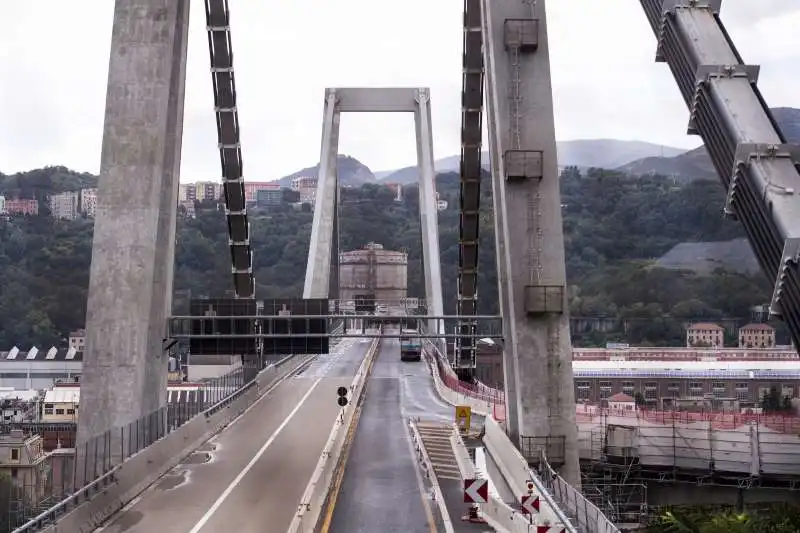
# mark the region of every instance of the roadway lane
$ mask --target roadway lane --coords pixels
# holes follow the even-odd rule
[[[403,384],[402,407],[404,416],[422,419],[428,421],[451,423],[455,422],[455,414],[454,407],[440,398],[436,390],[428,363],[400,363],[398,355],[397,366],[397,372]],[[483,416],[472,414],[471,426],[473,430],[479,430],[483,425]],[[430,364],[435,369],[435,365]]]
[[[352,443],[349,449],[343,480],[333,503],[334,507],[323,520],[322,533],[430,533],[438,530],[435,515],[439,513],[432,506],[414,455],[407,423],[407,415],[403,410],[406,373],[415,373],[415,369],[424,368],[424,363],[400,362],[398,339],[387,339],[382,341],[380,350],[367,385],[366,396]]]
[[[337,494],[323,521],[322,533],[374,533],[378,531],[389,533],[429,533],[443,530],[440,514],[431,501],[431,490],[427,481],[423,480],[412,444],[408,423],[409,417],[423,416],[453,420],[452,408],[437,397],[425,363],[400,362],[400,345],[398,339],[384,339],[367,384],[366,396],[353,440],[349,449],[344,475]]]
[[[238,419],[130,504],[107,525],[95,531],[107,533],[215,533],[230,531],[245,533],[282,532],[287,530],[329,435],[339,411],[336,401],[336,388],[350,383],[372,340],[365,339],[345,339],[329,355],[321,356],[304,371],[286,380],[256,403]]]

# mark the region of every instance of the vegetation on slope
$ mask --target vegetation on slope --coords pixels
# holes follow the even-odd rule
[[[769,300],[768,280],[719,269],[707,275],[656,268],[653,260],[678,243],[689,240],[725,240],[742,236],[739,226],[718,216],[725,195],[718,183],[698,182],[680,186],[658,177],[635,179],[613,172],[591,169],[585,176],[572,167],[562,176],[567,267],[573,316],[620,318],[620,328],[603,333],[585,333],[575,337],[576,344],[599,344],[609,340],[625,340],[639,344],[682,343],[682,320],[734,317],[747,321],[750,306]],[[23,217],[0,223],[0,349],[58,344],[70,331],[83,326],[91,253],[92,221],[55,221],[46,217]],[[416,187],[405,188],[405,202],[395,202],[390,189],[371,183],[342,191],[342,248],[354,249],[372,240],[409,253],[409,294],[422,295],[421,246]],[[264,297],[300,296],[313,214],[287,207],[252,214],[252,234],[258,294]],[[231,284],[224,213],[214,204],[200,204],[195,219],[179,220],[175,290],[194,297],[224,294]],[[454,314],[458,252],[458,175],[451,173],[438,176],[437,189],[450,206],[439,214],[440,242],[446,311]],[[21,191],[40,199],[47,194],[94,185],[96,178],[55,167],[3,178],[0,192]],[[482,200],[480,266],[480,313],[498,313],[490,186],[486,178]]]

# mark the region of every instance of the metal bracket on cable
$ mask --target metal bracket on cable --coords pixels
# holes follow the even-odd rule
[[[795,163],[800,162],[800,145],[790,144],[748,143],[740,143],[736,149],[726,200],[723,212],[726,217],[736,220],[739,220],[734,205],[735,197],[744,176],[744,172],[752,162],[761,159],[788,159]],[[774,185],[772,191],[778,194],[792,195],[798,192],[792,188]]]
[[[695,87],[694,96],[691,105],[689,106],[690,116],[689,124],[687,130],[691,134],[696,134],[698,130],[696,124],[697,104],[701,89],[704,85],[709,83],[714,80],[735,79],[746,79],[753,85],[757,84],[760,73],[760,65],[745,65],[741,64],[725,65],[709,65],[705,64],[698,67],[695,73]]]
[[[661,7],[661,19],[660,28],[657,34],[657,41],[656,62],[663,62],[666,60],[663,51],[666,29],[668,15],[675,13],[679,9],[708,9],[714,15],[720,14],[722,0],[663,0]]]

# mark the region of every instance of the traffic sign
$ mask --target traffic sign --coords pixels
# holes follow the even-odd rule
[[[348,392],[348,388],[344,386],[340,386],[337,390],[337,395],[338,397],[337,402],[340,407],[344,407],[348,405],[348,400],[347,396]]]
[[[464,502],[472,504],[487,503],[488,499],[488,481],[484,479],[464,479]]]
[[[535,486],[533,481],[531,480],[527,480],[526,482],[526,486],[528,494],[532,494],[534,491]]]
[[[456,424],[462,432],[468,432],[470,428],[471,420],[471,410],[470,406],[455,406],[455,412]]]
[[[526,494],[521,497],[521,505],[523,514],[531,515],[539,512],[540,505],[539,502],[539,497],[534,495]]]

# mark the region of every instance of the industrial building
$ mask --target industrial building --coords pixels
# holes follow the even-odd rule
[[[58,381],[72,381],[77,380],[81,372],[82,360],[82,352],[78,351],[73,348],[65,349],[52,348],[46,351],[34,347],[25,352],[15,347],[7,352],[0,352],[0,387],[22,390],[40,390],[50,388]]]
[[[758,406],[763,395],[773,389],[792,399],[800,397],[800,361],[793,349],[753,350],[733,349],[627,348],[614,350],[602,349],[574,349],[573,354],[573,367],[575,396],[578,403],[602,404],[615,394],[624,393],[632,397],[638,394],[646,407],[655,409],[736,410]],[[489,339],[483,339],[477,345],[478,379],[489,386],[503,388],[502,358],[499,347]]]
[[[344,301],[379,301],[398,302],[405,301],[407,294],[407,279],[408,257],[406,252],[385,250],[382,244],[375,243],[368,243],[363,249],[340,253],[340,298]]]

